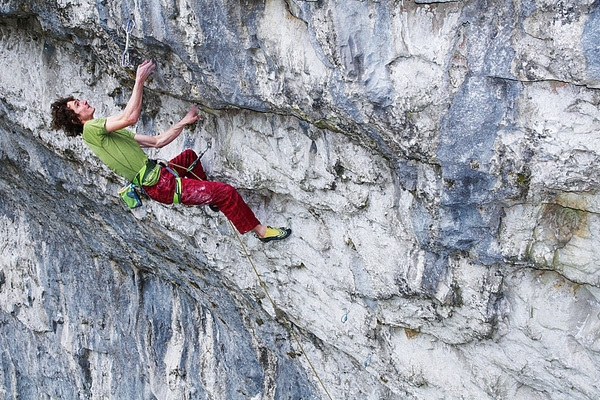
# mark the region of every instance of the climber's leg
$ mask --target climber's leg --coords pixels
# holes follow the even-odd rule
[[[200,160],[199,160],[197,155],[192,149],[187,149],[169,162],[172,168],[174,168],[181,177],[185,177],[193,179],[204,180],[208,180]],[[220,212],[219,208],[213,204],[208,204],[209,208],[214,212]],[[187,169],[193,164],[193,168],[189,171]]]
[[[196,179],[182,178],[182,184],[181,203],[188,205],[195,205],[214,204],[220,207],[224,214],[241,234],[254,231],[262,242],[285,239],[292,233],[290,228],[275,228],[261,224],[236,190],[229,185],[220,182],[202,181]],[[156,201],[167,204],[172,204],[176,184],[174,175],[163,168],[158,183],[150,187],[144,187],[147,194]]]
[[[197,205],[212,204],[216,205],[233,224],[240,233],[243,234],[252,230],[260,224],[252,211],[233,187],[225,183],[208,181],[200,181],[193,179],[182,179],[182,186],[181,203],[188,205]]]

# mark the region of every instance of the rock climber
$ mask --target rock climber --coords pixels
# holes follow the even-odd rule
[[[138,66],[132,94],[122,113],[104,118],[94,118],[95,109],[85,100],[79,100],[72,96],[56,100],[51,106],[53,129],[62,130],[70,137],[82,136],[83,140],[101,161],[105,163],[110,169],[130,182],[136,182],[152,200],[167,204],[179,202],[185,205],[209,205],[217,207],[233,224],[241,234],[253,231],[262,242],[286,239],[291,233],[290,228],[276,228],[261,224],[255,215],[236,190],[228,184],[208,180],[205,172],[195,152],[189,148],[168,162],[157,162],[149,158],[142,148],[162,148],[177,138],[186,125],[196,122],[199,118],[197,105],[192,107],[186,115],[169,129],[156,136],[137,134],[126,129],[137,122],[141,112],[143,85],[157,65],[151,60],[146,60]]]

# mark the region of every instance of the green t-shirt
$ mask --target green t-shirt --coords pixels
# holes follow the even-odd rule
[[[133,138],[136,134],[126,129],[108,132],[105,127],[106,118],[101,119],[94,119],[87,122],[84,125],[82,138],[100,160],[106,164],[110,169],[130,182],[134,179],[137,174],[147,162],[148,157],[139,144]],[[158,180],[160,169],[155,167],[147,176],[143,184],[146,186],[153,186]]]

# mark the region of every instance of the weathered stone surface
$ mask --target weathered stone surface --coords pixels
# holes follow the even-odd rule
[[[600,7],[596,1],[500,1],[299,0],[94,2],[86,0],[48,2],[0,0],[0,227],[0,392],[5,398],[328,399],[324,386],[335,399],[460,398],[588,399],[600,397],[600,278],[598,200],[599,166]],[[122,183],[78,140],[70,140],[49,128],[49,104],[57,97],[73,93],[97,106],[97,116],[118,112],[128,100],[135,69],[119,67],[128,20],[136,21],[129,45],[132,64],[151,57],[159,63],[144,94],[144,112],[135,129],[146,134],[161,131],[183,115],[192,102],[201,103],[207,122],[190,128],[169,146],[150,155],[167,159],[187,147],[206,152],[203,160],[211,177],[236,186],[264,223],[290,225],[295,232],[287,242],[264,245],[248,234],[240,238],[277,306],[277,311],[266,296],[235,234],[222,215],[202,208],[168,207],[146,201],[142,209],[126,212],[115,194]],[[317,372],[310,367],[282,319],[289,321]]]

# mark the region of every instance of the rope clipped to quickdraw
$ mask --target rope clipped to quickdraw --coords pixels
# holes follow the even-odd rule
[[[187,172],[192,171],[197,163],[203,156],[212,146],[212,142],[207,142],[206,146],[207,146],[196,159],[188,168],[187,166]],[[196,174],[192,174],[197,177]]]
[[[210,141],[209,143],[208,141],[207,146],[188,167],[185,167],[172,162],[173,161],[165,161],[161,160],[164,164],[173,166],[185,170],[185,173],[190,173],[198,180],[203,180],[203,179],[197,176],[193,171],[193,170],[195,166],[200,160],[206,152],[210,149],[212,145]]]
[[[333,400],[331,396],[303,347],[299,339],[293,329],[292,325],[288,320],[280,309],[276,305],[269,293],[266,286],[252,260],[239,234],[231,221],[228,222],[235,233],[242,248],[253,269],[262,288],[270,302],[277,316],[281,319],[288,330],[295,340],[301,352],[304,356],[320,384],[330,400]]]
[[[130,66],[129,53],[130,39],[130,35],[132,32],[136,24],[133,18],[130,18],[127,23],[125,27],[126,39],[124,52],[122,53],[121,60],[121,67],[125,68],[126,67]]]

